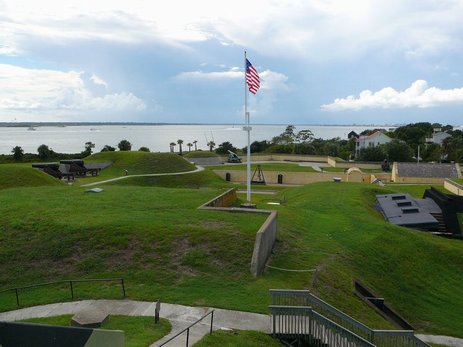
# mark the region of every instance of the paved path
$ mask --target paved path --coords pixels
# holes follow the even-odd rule
[[[459,338],[445,336],[435,335],[429,335],[417,334],[415,335],[423,341],[424,341],[428,343],[437,344],[453,347],[463,347],[463,339]]]
[[[198,166],[195,170],[184,172],[163,173],[155,174],[146,174],[130,175],[122,176],[106,180],[95,182],[90,183],[82,185],[82,187],[92,186],[121,180],[129,178],[138,177],[148,177],[163,176],[167,176],[182,175],[194,173],[199,172],[204,170],[204,168],[200,166]]]
[[[158,346],[209,312],[214,309],[213,329],[227,329],[252,330],[270,333],[271,319],[269,315],[238,311],[201,307],[195,307],[173,304],[161,303],[160,316],[169,320],[172,325],[172,332],[162,339],[151,345],[151,347]],[[71,314],[90,309],[97,308],[111,314],[116,314],[134,316],[154,316],[155,308],[155,302],[150,302],[127,300],[84,300],[78,301],[52,304],[32,307],[0,313],[0,321],[14,321],[28,318],[43,317]],[[426,342],[455,347],[463,347],[463,339],[445,336],[417,334],[420,339]],[[190,344],[198,341],[210,331],[210,315],[191,329],[189,340]],[[165,346],[171,347],[185,346],[186,332]]]
[[[100,309],[110,314],[115,314],[135,316],[154,316],[155,308],[155,302],[148,302],[128,300],[84,300],[80,301],[52,304],[32,307],[6,312],[0,313],[0,321],[12,321],[30,318],[54,316],[68,314],[72,314],[94,308]],[[228,329],[253,330],[270,333],[270,316],[261,314],[220,309],[214,309],[213,329]],[[171,333],[151,346],[158,346],[169,338],[199,319],[214,308],[184,306],[165,303],[161,303],[160,316],[169,320],[172,325],[172,329]],[[210,326],[210,315],[190,329],[189,343],[192,344],[200,339],[209,332]],[[186,332],[165,346],[169,347],[185,346]]]

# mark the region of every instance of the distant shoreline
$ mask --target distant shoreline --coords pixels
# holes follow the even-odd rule
[[[121,126],[121,125],[125,126],[129,125],[134,126],[153,126],[176,125],[234,125],[239,126],[246,125],[243,123],[169,123],[160,123],[138,122],[0,122],[0,127],[42,127],[46,126],[51,127],[76,126]],[[339,126],[346,127],[350,126],[355,127],[397,127],[404,124],[308,124],[298,123],[300,124],[292,123],[254,123],[251,125],[280,126],[292,125],[297,126],[327,126],[332,127]]]

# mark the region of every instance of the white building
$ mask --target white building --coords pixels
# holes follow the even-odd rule
[[[367,148],[372,147],[376,147],[376,146],[388,143],[391,141],[391,138],[386,135],[380,131],[377,131],[373,133],[373,134],[365,136],[361,136],[356,140],[355,157],[357,158],[360,154],[361,150]]]

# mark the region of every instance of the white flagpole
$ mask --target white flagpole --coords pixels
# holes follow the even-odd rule
[[[250,124],[250,114],[247,110],[247,101],[248,91],[246,79],[246,73],[247,63],[246,50],[244,53],[244,76],[245,98],[245,104],[244,108],[245,112],[245,118],[246,124],[245,129],[247,132],[247,202],[251,204],[251,161],[250,140],[250,133],[251,129]]]

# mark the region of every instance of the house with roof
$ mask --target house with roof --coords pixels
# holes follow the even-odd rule
[[[347,136],[350,141],[351,138],[355,138],[358,139],[359,137],[359,135],[354,131],[350,131],[352,132],[349,132]]]
[[[435,128],[431,138],[426,138],[426,143],[429,144],[435,143],[441,146],[443,142],[446,138],[450,137],[451,135],[444,131],[440,131],[442,130],[439,128]]]
[[[378,130],[370,135],[363,136],[359,136],[356,141],[355,154],[356,159],[360,154],[361,151],[366,148],[379,146],[380,145],[388,143],[392,141],[393,140],[382,132]]]

